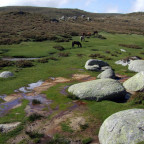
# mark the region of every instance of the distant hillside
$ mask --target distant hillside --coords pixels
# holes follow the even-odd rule
[[[55,8],[39,7],[27,7],[23,6],[23,7],[21,6],[17,7],[19,6],[14,6],[12,7],[2,7],[0,8],[0,12],[4,12],[19,11],[26,11],[31,13],[35,13],[44,15],[48,17],[55,18],[53,17],[57,18],[63,16],[63,15],[68,17],[75,16],[79,16],[84,15],[90,17],[97,17],[106,16],[121,15],[119,14],[107,14],[103,13],[105,14],[92,13],[77,9],[61,9]]]
[[[0,44],[8,44],[19,43],[23,41],[42,41],[46,40],[67,41],[68,37],[75,35],[80,35],[88,32],[92,33],[97,30],[98,31],[104,31],[112,33],[133,34],[144,34],[144,13],[121,14],[105,14],[91,13],[76,9],[62,9],[52,8],[30,7],[1,7],[0,10]],[[59,22],[53,22],[49,19],[57,19]],[[63,20],[58,20],[63,16],[67,18]],[[72,18],[76,15],[76,19]],[[85,18],[80,16],[85,15]]]

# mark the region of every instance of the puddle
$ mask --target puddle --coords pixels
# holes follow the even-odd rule
[[[25,93],[32,92],[34,88],[41,86],[44,82],[41,80],[37,81],[39,82],[28,84],[28,87],[22,87],[17,90],[13,91],[16,92],[21,92]]]
[[[0,117],[4,115],[10,110],[16,106],[22,103],[22,100],[25,99],[29,101],[30,110],[31,109],[33,109],[34,108],[38,110],[42,110],[47,104],[47,106],[52,103],[52,100],[48,100],[45,95],[41,94],[34,96],[26,96],[26,94],[22,93],[21,96],[23,97],[19,98],[18,98],[9,102],[7,102],[0,104]],[[33,105],[32,102],[34,99],[39,101],[42,103],[38,105]]]
[[[22,98],[17,98],[19,99],[16,99],[12,101],[1,104],[0,105],[0,117],[4,115],[11,109],[15,106],[22,103],[21,99],[22,101]]]
[[[4,98],[8,95],[0,95],[0,99],[4,100]]]
[[[41,58],[2,58],[2,60],[12,61],[16,61],[29,60],[36,60]]]
[[[68,95],[67,91],[65,90],[70,86],[65,86],[65,87],[61,89],[60,93],[64,95]]]

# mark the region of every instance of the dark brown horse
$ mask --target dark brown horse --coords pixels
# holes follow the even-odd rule
[[[98,31],[94,31],[93,34],[94,35],[98,35]]]
[[[72,46],[73,48],[76,44],[78,47],[82,47],[82,44],[78,41],[74,41],[72,42]]]

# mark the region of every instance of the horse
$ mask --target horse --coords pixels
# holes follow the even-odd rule
[[[92,35],[89,31],[86,35],[87,36],[91,36]]]
[[[81,43],[83,41],[85,41],[85,36],[80,36]]]
[[[72,47],[74,47],[74,45],[77,45],[78,47],[82,47],[82,44],[78,41],[73,41],[72,43]]]
[[[93,34],[94,35],[96,35],[97,34],[98,36],[98,31],[94,31]]]

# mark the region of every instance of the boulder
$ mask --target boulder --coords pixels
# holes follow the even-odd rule
[[[115,78],[115,74],[113,70],[112,69],[108,69],[104,71],[97,76],[97,78],[103,79],[107,78],[111,78],[114,79]]]
[[[12,72],[8,71],[3,71],[5,72],[0,73],[0,77],[2,78],[6,78],[14,76]]]
[[[109,64],[101,60],[95,59],[91,59],[87,61],[85,65],[85,67],[87,70],[96,71],[102,71],[103,67],[107,68],[106,69],[110,68]]]
[[[124,82],[123,85],[125,88],[126,89],[129,91],[143,91],[144,89],[144,71],[143,71],[141,72],[140,72],[135,75]]]
[[[72,94],[81,99],[86,99],[99,101],[104,100],[111,100],[124,98],[124,97],[126,93],[125,89],[119,81],[111,79],[99,79],[97,80],[96,80],[75,84],[69,87],[68,91]]]
[[[100,144],[136,144],[140,142],[144,141],[144,110],[142,109],[128,109],[130,110],[126,110],[118,112],[112,115],[105,120],[102,125],[100,129],[98,137],[99,137]]]
[[[130,64],[132,60],[133,61],[136,60],[140,60],[141,58],[137,56],[133,56],[131,57],[127,57],[121,60],[116,61],[115,64],[119,64],[123,66],[126,66]]]
[[[0,132],[5,133],[6,133],[13,130],[14,129],[22,123],[20,122],[16,122],[14,123],[4,124],[0,124]]]
[[[135,61],[131,61],[128,67],[128,68],[130,71],[139,72],[144,71],[144,60],[133,60]]]

